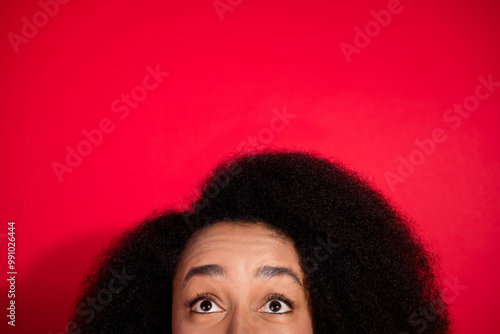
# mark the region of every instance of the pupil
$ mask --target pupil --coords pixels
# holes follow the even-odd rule
[[[270,309],[272,312],[276,312],[280,310],[281,308],[281,303],[278,301],[272,301],[270,304]]]
[[[211,302],[207,300],[206,300],[204,301],[200,304],[200,307],[203,312],[204,311],[209,311],[212,307]]]

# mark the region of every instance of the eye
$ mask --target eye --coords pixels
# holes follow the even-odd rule
[[[190,307],[192,312],[204,314],[209,313],[213,313],[225,311],[223,309],[219,307],[215,301],[214,297],[210,295],[198,295],[198,296],[188,302],[189,306]]]
[[[282,295],[272,295],[266,298],[266,304],[257,311],[261,312],[275,314],[280,314],[289,313],[292,311],[294,302],[290,300]]]
[[[195,304],[192,309],[192,311],[199,313],[212,313],[219,312],[223,311],[216,303],[210,300],[205,299],[197,302]]]

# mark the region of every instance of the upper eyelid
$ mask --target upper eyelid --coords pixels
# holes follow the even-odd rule
[[[220,311],[214,312],[202,312],[194,311],[193,308],[195,305],[201,301],[205,300],[209,300],[217,305],[217,307],[221,309],[223,311],[227,311],[222,307],[217,302],[207,298],[200,298],[198,299],[193,301],[192,306],[190,306],[190,311],[194,313],[201,314],[222,313]]]
[[[284,304],[285,304],[288,309],[287,311],[281,312],[272,312],[262,311],[261,313],[276,315],[280,315],[287,314],[294,312],[294,307],[289,304],[283,300],[274,298],[267,302],[258,309],[257,310],[257,311],[264,307],[269,303],[274,300],[277,300]]]
[[[193,308],[198,302],[205,300],[209,300],[217,305],[218,308],[225,312],[226,308],[222,306],[221,307],[222,301],[222,300],[218,298],[215,294],[209,293],[198,293],[196,296],[191,299],[192,301],[188,306],[192,312],[199,314],[204,314],[221,313],[221,311],[213,312],[202,312],[194,311]],[[189,299],[188,301],[189,304]]]
[[[267,296],[263,299],[263,304],[261,307],[265,305],[269,302],[274,300],[278,300],[284,303],[293,310],[295,302],[291,299],[286,297],[284,294],[280,293],[274,293]]]
[[[198,293],[197,295],[189,299],[188,299],[186,303],[188,307],[192,307],[198,302],[202,300],[210,300],[218,305],[220,304],[216,301],[221,301],[216,296],[210,293]]]
[[[286,304],[289,308],[294,309],[295,302],[291,299],[286,297],[283,293],[272,293],[263,298],[260,303],[261,304],[257,309],[264,307],[268,303],[275,300],[278,300]],[[205,293],[201,294],[199,293],[194,297],[188,300],[186,304],[191,309],[199,302],[203,300],[209,300],[217,305],[221,309],[225,311],[225,308],[221,307],[219,298],[214,295],[210,293]],[[199,313],[215,313],[213,312],[199,312],[193,311]]]

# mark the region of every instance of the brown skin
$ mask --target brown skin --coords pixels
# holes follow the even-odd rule
[[[278,235],[263,224],[235,224],[220,222],[203,230],[192,238],[182,256],[173,281],[172,324],[173,334],[223,334],[238,333],[295,334],[313,334],[312,323],[307,302],[304,281],[304,276],[299,263],[299,257],[291,241]],[[191,278],[185,282],[186,275],[195,267],[200,267],[195,271],[191,271]],[[188,301],[197,297],[198,294],[203,295],[189,306]],[[287,300],[293,301],[293,306],[287,304]],[[281,293],[286,299],[280,299]]]

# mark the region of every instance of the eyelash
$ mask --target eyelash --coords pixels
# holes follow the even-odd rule
[[[192,308],[198,301],[203,300],[209,300],[215,303],[216,303],[215,299],[213,295],[207,293],[203,293],[203,294],[198,293],[197,295],[192,298],[190,298],[187,302],[188,307]]]
[[[294,309],[294,301],[291,300],[284,296],[282,293],[278,294],[275,293],[270,295],[265,299],[264,304],[274,300],[278,300],[284,302],[290,309]]]
[[[294,301],[291,300],[286,297],[281,293],[273,293],[265,298],[264,303],[264,305],[269,302],[274,300],[278,300],[284,302],[289,308],[293,310],[294,308]],[[197,295],[191,298],[187,301],[187,307],[192,308],[198,301],[203,300],[209,300],[215,303],[216,303],[215,297],[212,295],[208,293],[204,293],[202,294],[198,293]]]

